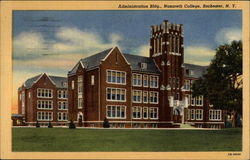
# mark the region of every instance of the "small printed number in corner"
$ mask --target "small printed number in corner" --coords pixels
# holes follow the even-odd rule
[[[240,156],[242,154],[240,153],[228,153],[228,156]]]

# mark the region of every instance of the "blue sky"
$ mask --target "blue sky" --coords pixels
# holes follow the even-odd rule
[[[185,63],[192,63],[202,65],[208,65],[215,52],[215,48],[222,44],[227,43],[233,40],[240,40],[242,32],[242,12],[239,10],[157,10],[148,11],[126,11],[13,11],[13,66],[14,80],[16,84],[13,91],[16,92],[16,88],[22,84],[26,79],[38,74],[45,72],[50,74],[66,76],[68,71],[76,64],[79,59],[93,54],[114,46],[118,46],[123,52],[145,56],[149,56],[149,48],[150,26],[162,24],[163,20],[168,20],[172,23],[184,25],[184,36]]]

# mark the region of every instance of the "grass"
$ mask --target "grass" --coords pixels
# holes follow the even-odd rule
[[[73,130],[66,128],[12,128],[12,150],[20,152],[25,151],[45,151],[49,152],[60,151],[71,151],[75,152],[100,151],[106,152],[111,151],[119,152],[120,151],[130,151],[139,152],[148,151],[156,152],[177,151],[242,151],[242,129],[238,128],[234,129],[212,130],[154,130],[150,129],[146,130],[132,129],[73,129]]]

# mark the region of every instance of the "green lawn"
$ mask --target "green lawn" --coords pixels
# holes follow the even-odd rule
[[[237,128],[235,129],[211,130],[154,130],[150,129],[146,130],[132,129],[127,130],[119,129],[76,129],[74,130],[66,128],[13,128],[12,131],[13,136],[12,147],[13,151],[79,151],[83,152],[88,151],[149,151],[155,152],[160,151],[166,152],[164,151],[242,151],[242,129]]]

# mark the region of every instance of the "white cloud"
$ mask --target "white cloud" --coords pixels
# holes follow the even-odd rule
[[[216,33],[215,40],[218,44],[230,43],[234,40],[241,40],[242,38],[242,33],[241,29],[237,28],[224,28],[220,30]]]
[[[61,27],[56,31],[54,35],[55,39],[45,39],[41,33],[37,32],[23,32],[14,38],[14,57],[18,59],[23,59],[27,58],[30,59],[39,58],[44,55],[50,55],[54,54],[58,55],[70,53],[71,54],[79,53],[86,54],[90,53],[94,54],[96,52],[112,47],[117,46],[123,38],[122,35],[116,33],[112,33],[107,37],[109,41],[105,41],[99,34],[92,31],[85,30],[81,30],[77,28]]]
[[[145,44],[145,45],[138,46],[137,48],[133,49],[131,53],[134,54],[142,56],[149,57],[149,44]]]
[[[184,57],[185,63],[190,63],[200,65],[209,65],[209,64],[211,60],[214,56],[216,51],[206,46],[200,46],[196,45],[198,46],[187,46],[184,51]]]

